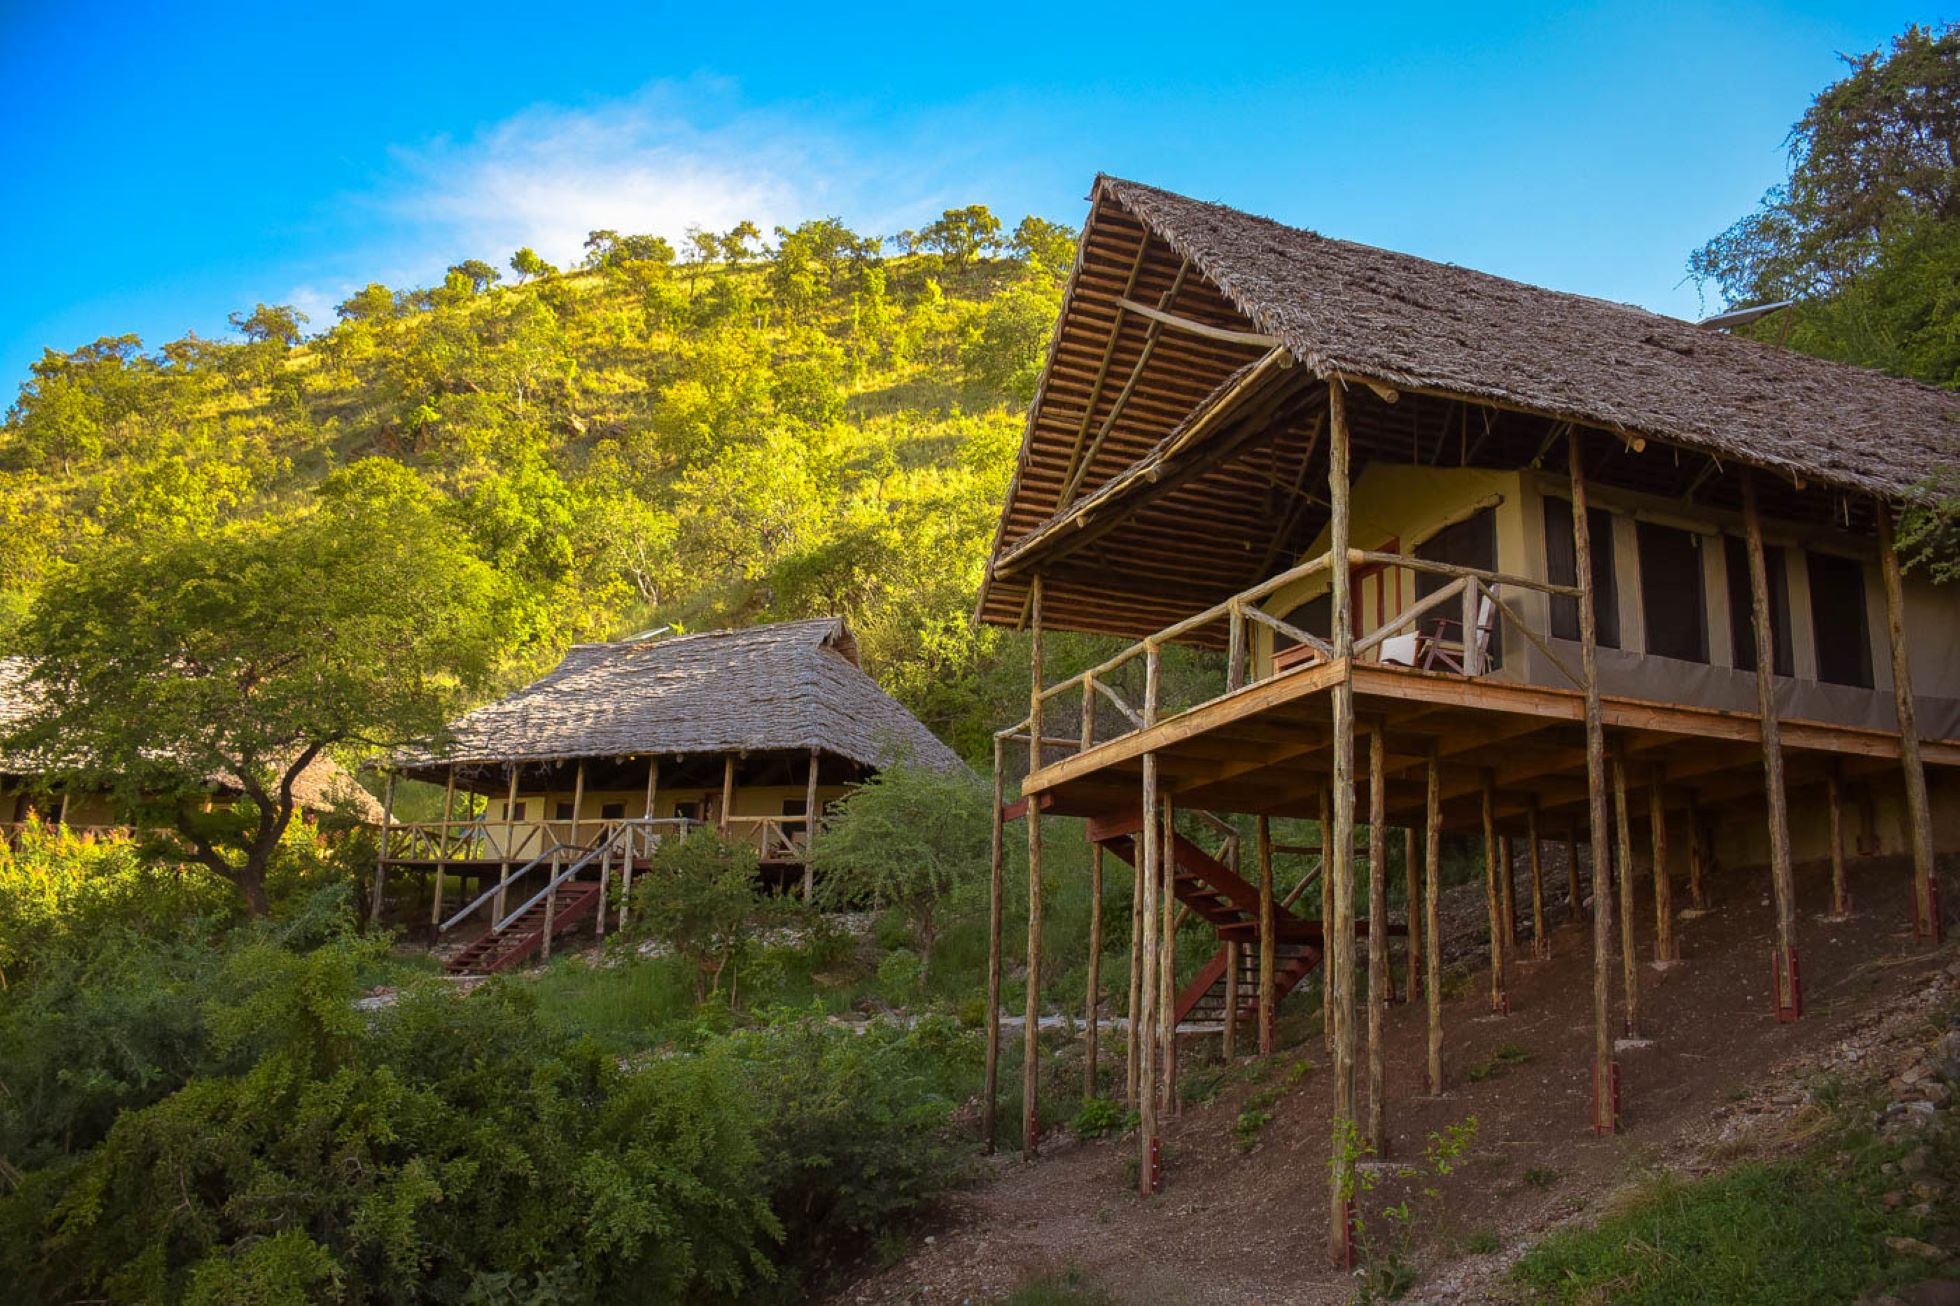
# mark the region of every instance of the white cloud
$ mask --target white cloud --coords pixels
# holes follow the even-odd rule
[[[702,109],[712,113],[728,95],[725,87],[699,81],[652,88],[629,99],[587,108],[534,106],[463,141],[446,139],[398,152],[399,180],[379,199],[386,216],[416,232],[415,242],[444,263],[475,256],[500,264],[518,247],[529,245],[553,263],[577,262],[588,231],[601,228],[678,238],[691,223],[718,230],[750,218],[767,228],[822,212],[838,187],[843,153],[808,124],[779,115],[735,114],[712,126],[698,125]]]

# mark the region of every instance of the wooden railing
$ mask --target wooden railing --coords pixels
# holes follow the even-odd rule
[[[609,891],[613,870],[620,872],[622,891],[617,917],[620,928],[626,924],[635,866],[650,861],[663,839],[684,837],[700,823],[684,818],[634,818],[579,822],[581,836],[590,830],[590,837],[578,843],[559,837],[559,826],[569,830],[572,822],[556,822],[526,827],[525,851],[535,850],[527,861],[494,849],[484,859],[504,861],[498,879],[450,917],[443,919],[440,876],[432,913],[437,932],[446,934],[489,904],[493,931],[499,932],[557,886],[581,872],[597,867],[603,895]],[[545,888],[536,890],[515,912],[506,910],[513,886],[526,885],[535,872],[546,875]],[[605,905],[602,899],[596,932],[605,934]]]
[[[1282,589],[1330,569],[1332,552],[1306,561],[1133,644],[1102,663],[1038,691],[1044,715],[1040,746],[1082,751],[1156,724],[1162,717],[1160,662],[1162,648],[1222,623],[1226,628],[1225,691],[1204,702],[1219,701],[1257,682],[1330,660],[1335,656],[1330,636],[1301,629],[1257,606]],[[1384,664],[1477,677],[1493,669],[1488,649],[1493,635],[1507,627],[1514,630],[1577,687],[1583,682],[1500,592],[1521,590],[1577,599],[1583,592],[1577,587],[1398,554],[1353,549],[1347,554],[1350,566],[1397,568],[1449,578],[1446,583],[1354,640],[1351,657],[1382,662],[1386,653],[1400,654]],[[1249,634],[1255,624],[1294,641],[1296,647],[1269,659],[1266,677],[1258,677]],[[1114,673],[1140,658],[1145,666],[1143,701],[1132,704],[1111,683]],[[1064,708],[1071,697],[1079,704],[1079,731],[1069,735],[1050,733],[1048,705]],[[1106,702],[1115,709],[1127,728],[1098,737],[1098,706]],[[995,733],[997,742],[1030,740],[1034,713]],[[1447,636],[1450,625],[1459,632],[1453,640]],[[1442,616],[1454,607],[1457,617]]]
[[[811,818],[807,815],[783,816],[731,816],[727,818],[726,833],[730,839],[747,843],[756,850],[760,861],[765,863],[802,862],[808,851]]]

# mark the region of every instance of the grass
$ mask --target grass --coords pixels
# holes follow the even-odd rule
[[[1482,1082],[1495,1078],[1513,1068],[1530,1062],[1534,1056],[1530,1051],[1514,1044],[1505,1044],[1497,1048],[1484,1060],[1468,1067],[1465,1072],[1466,1079],[1471,1082]]]
[[[1690,1182],[1670,1175],[1651,1180],[1593,1229],[1557,1232],[1526,1254],[1513,1271],[1515,1280],[1541,1298],[1568,1301],[1765,1303],[1847,1301],[1927,1275],[1932,1266],[1886,1248],[1887,1236],[1929,1237],[1916,1218],[1884,1207],[1879,1197],[1899,1181],[1881,1169],[1904,1148],[1840,1124],[1795,1158],[1751,1162],[1719,1176]]]
[[[1061,1271],[1043,1273],[1025,1280],[1004,1299],[1005,1306],[1115,1306],[1116,1298],[1078,1267],[1071,1266]]]

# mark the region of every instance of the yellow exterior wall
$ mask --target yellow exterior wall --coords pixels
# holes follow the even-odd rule
[[[489,800],[485,811],[487,856],[501,856],[508,847],[533,854],[540,846],[538,828],[547,825],[557,840],[570,840],[572,822],[555,818],[557,803],[571,803],[573,795],[569,789],[548,792],[519,792],[518,802],[525,807],[524,819],[512,826],[505,824],[509,818],[504,798]],[[804,800],[807,792],[804,785],[736,787],[732,815],[738,817],[781,817],[786,800]],[[628,790],[587,790],[576,812],[586,838],[597,832],[606,804],[623,804],[628,820],[645,816],[645,788]],[[669,789],[663,786],[657,790],[654,815],[658,819],[674,818],[681,803],[692,803],[701,815],[720,802],[720,786]],[[849,786],[830,784],[817,788],[819,809],[851,792]]]

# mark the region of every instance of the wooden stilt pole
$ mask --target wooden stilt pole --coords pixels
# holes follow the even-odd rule
[[[1336,1266],[1352,1266],[1356,1115],[1355,1106],[1355,948],[1353,856],[1354,708],[1351,672],[1352,610],[1350,587],[1350,510],[1349,437],[1341,382],[1329,383],[1330,600],[1334,658],[1344,673],[1331,690],[1332,742],[1332,831],[1325,874],[1332,878],[1332,919],[1326,923],[1325,937],[1331,954],[1330,983],[1334,1027],[1332,1128],[1334,1149],[1330,1177],[1330,1255]]]
[[[1138,1105],[1139,1062],[1140,1045],[1139,1030],[1143,1015],[1143,997],[1141,990],[1143,936],[1146,931],[1143,912],[1145,875],[1139,844],[1139,851],[1132,877],[1132,894],[1128,967],[1128,995],[1125,1041],[1125,1101],[1127,1109],[1136,1110]]]
[[[498,887],[493,900],[492,917],[493,924],[502,920],[505,914],[507,889],[510,878],[516,834],[515,813],[519,783],[519,765],[513,762],[509,765],[505,814],[503,846]]]
[[[1756,648],[1755,671],[1763,757],[1773,896],[1775,904],[1776,940],[1772,962],[1775,1004],[1779,1021],[1795,1020],[1801,1013],[1795,934],[1795,907],[1782,746],[1773,675],[1773,638],[1766,563],[1754,473],[1744,467],[1740,472],[1752,605],[1752,629]]]
[[[1141,888],[1140,911],[1142,950],[1139,979],[1134,989],[1140,999],[1134,1028],[1139,1064],[1134,1103],[1139,1114],[1139,1194],[1146,1197],[1158,1191],[1161,1179],[1156,1044],[1156,976],[1159,962],[1161,865],[1157,760],[1155,753],[1146,753],[1142,759],[1138,875]],[[1154,718],[1156,679],[1153,665],[1146,689],[1146,722]]]
[[[1654,943],[1654,960],[1660,963],[1671,963],[1680,959],[1675,938],[1671,883],[1668,868],[1668,839],[1663,768],[1657,764],[1650,771],[1649,808],[1655,901],[1656,933]]]
[[[1888,621],[1888,633],[1905,794],[1907,833],[1913,868],[1913,918],[1916,939],[1937,945],[1943,931],[1934,872],[1934,850],[1929,797],[1924,772],[1906,632],[1902,573],[1897,555],[1892,507],[1880,500],[1876,512],[1882,577]]]
[[[1578,842],[1575,831],[1568,829],[1564,841],[1568,882],[1568,907],[1574,921],[1578,922],[1584,901],[1580,883]]]
[[[379,844],[370,913],[370,925],[378,926],[381,920],[383,908],[388,847],[392,824],[392,805],[395,792],[395,772],[388,771],[384,786],[383,813],[379,836]]]
[[[1025,816],[1028,832],[1028,918],[1026,956],[1026,992],[1024,1039],[1022,1139],[1024,1160],[1034,1160],[1039,1148],[1039,1048],[1040,980],[1042,954],[1042,824],[1039,804],[1029,795]],[[1043,583],[1038,573],[1031,582],[1029,627],[1031,679],[1029,733],[1029,775],[1041,769],[1044,728],[1042,619]]]
[[[1689,862],[1689,884],[1691,907],[1698,912],[1707,910],[1704,880],[1706,861],[1706,838],[1693,791],[1687,795],[1686,810]]]
[[[1832,890],[1832,915],[1841,918],[1849,916],[1851,908],[1845,880],[1846,873],[1843,835],[1841,766],[1834,757],[1829,763],[1826,776],[1826,794],[1829,829],[1829,850]]]
[[[1390,993],[1386,859],[1386,751],[1384,723],[1378,719],[1369,728],[1369,882],[1368,977],[1366,1139],[1378,1158],[1386,1157],[1385,1111],[1384,1021]]]
[[[1489,944],[1490,1008],[1494,1014],[1508,1013],[1508,997],[1505,980],[1505,940],[1502,920],[1503,894],[1500,882],[1500,861],[1505,851],[1495,826],[1495,793],[1493,773],[1488,767],[1483,772],[1481,813],[1483,832]]]
[[[1224,947],[1226,958],[1225,985],[1225,1013],[1221,1041],[1222,1058],[1228,1063],[1236,1057],[1236,1039],[1241,1005],[1239,976],[1241,964],[1241,948],[1237,941],[1227,941]]]
[[[1158,1007],[1160,1038],[1159,1058],[1162,1071],[1163,1093],[1162,1112],[1173,1117],[1182,1113],[1178,1093],[1178,1070],[1176,962],[1178,901],[1175,892],[1177,869],[1177,850],[1174,800],[1167,792],[1162,797],[1162,854],[1161,931]]]
[[[1333,883],[1331,855],[1332,835],[1332,789],[1330,785],[1321,788],[1318,795],[1318,818],[1322,848],[1319,886],[1321,905],[1322,940],[1325,951],[1320,978],[1322,990],[1321,1017],[1323,1040],[1328,1056],[1332,1058],[1336,1037],[1336,1017],[1332,995],[1331,975],[1332,959]]]
[[[1262,1057],[1269,1057],[1274,1051],[1276,995],[1276,910],[1273,870],[1273,857],[1270,818],[1262,815],[1256,818],[1256,836],[1260,901],[1258,1023],[1258,1050]]]
[[[736,755],[732,752],[725,754],[720,809],[718,816],[718,832],[724,840],[729,834],[736,784]]]
[[[1639,1039],[1638,1003],[1639,995],[1638,970],[1634,939],[1635,877],[1628,796],[1623,752],[1616,746],[1612,758],[1612,778],[1616,816],[1616,855],[1618,866],[1621,924],[1621,944],[1624,997],[1623,1031],[1627,1038]]]
[[[1413,1002],[1421,990],[1423,967],[1420,878],[1417,831],[1413,825],[1404,828],[1405,897],[1407,938],[1406,953],[1406,1001]]]
[[[450,849],[456,776],[456,767],[452,764],[447,769],[442,817],[438,841],[430,924],[434,927],[440,924]]]
[[[636,859],[642,857],[650,859],[653,854],[656,837],[649,823],[642,831],[636,847],[635,840],[627,840],[623,874],[622,893],[618,919],[620,928],[624,929],[627,924]],[[658,794],[659,760],[657,756],[648,757],[648,771],[643,808],[643,820],[650,822],[656,817]]]
[[[1516,931],[1515,868],[1512,843],[1508,836],[1499,835],[1499,851],[1500,885],[1502,893],[1502,920],[1506,961],[1515,952],[1517,939]]]
[[[1089,929],[1088,971],[1085,1000],[1084,1099],[1098,1097],[1099,1016],[1100,1012],[1100,971],[1103,935],[1103,849],[1100,843],[1091,842],[1091,911]]]
[[[808,904],[814,897],[814,875],[809,853],[818,832],[819,820],[818,794],[821,750],[812,747],[809,754],[806,782],[802,888],[802,899]]]
[[[1527,812],[1528,863],[1531,889],[1532,935],[1534,954],[1540,961],[1551,957],[1550,937],[1547,932],[1544,908],[1543,874],[1538,801],[1535,793],[1530,800]]]
[[[987,1033],[982,1110],[983,1151],[992,1155],[996,1147],[1002,974],[1004,871],[1004,741],[997,735],[993,741],[992,812],[990,867],[987,995]]]
[[[1425,813],[1423,930],[1426,936],[1424,952],[1427,967],[1424,986],[1427,1021],[1427,1064],[1429,1093],[1440,1096],[1444,1088],[1442,1051],[1440,918],[1441,804],[1440,747],[1432,739],[1426,769],[1426,808]]]
[[[1583,439],[1576,426],[1568,434],[1568,458],[1574,532],[1575,572],[1580,594],[1578,599],[1588,787],[1588,822],[1593,898],[1594,1000],[1594,1053],[1592,1079],[1592,1126],[1595,1134],[1611,1134],[1618,1128],[1619,1090],[1610,1024],[1609,980],[1612,963],[1612,900],[1607,783],[1602,707],[1597,670],[1597,634],[1587,488],[1583,465]],[[1580,905],[1576,868],[1571,883],[1575,913]]]

